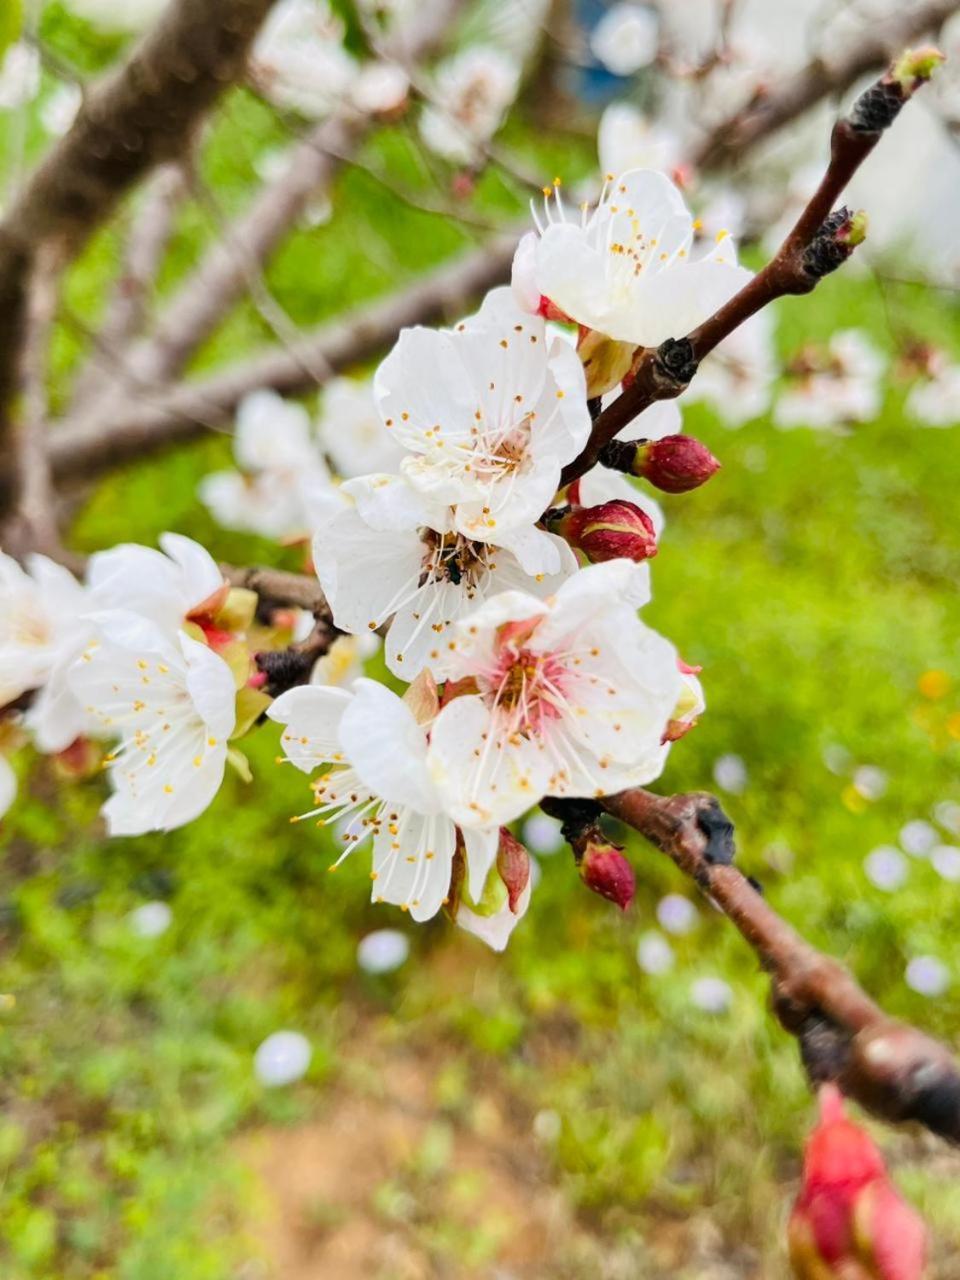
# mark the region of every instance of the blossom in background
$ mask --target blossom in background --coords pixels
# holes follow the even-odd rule
[[[409,92],[409,78],[403,67],[396,63],[384,60],[370,62],[362,66],[354,77],[351,87],[351,101],[357,110],[369,114],[385,114],[397,110],[405,103]]]
[[[430,769],[452,816],[465,827],[511,822],[543,796],[599,796],[652,781],[661,772],[668,748],[662,740],[682,688],[672,645],[640,621],[635,610],[649,599],[648,567],[617,560],[581,569],[547,602],[518,591],[495,596],[454,627],[433,669],[460,691],[440,712],[431,734]]]
[[[270,390],[249,394],[238,407],[233,452],[240,470],[211,473],[200,482],[199,495],[216,520],[226,528],[250,532],[274,539],[304,537],[341,504],[318,444],[313,440],[309,413],[302,405],[288,401]],[[357,410],[345,424],[345,433],[357,426]]]
[[[365,661],[379,651],[381,643],[379,636],[370,633],[363,635],[342,635],[337,637],[325,654],[318,659],[311,674],[310,684],[347,687],[363,676]],[[314,623],[313,615],[308,614],[311,631]]]
[[[631,3],[617,3],[607,10],[590,34],[590,51],[600,64],[616,76],[628,76],[651,64],[657,56],[659,41],[659,18],[656,10],[647,5]]]
[[[106,758],[114,793],[102,808],[110,835],[133,835],[155,830],[171,830],[195,819],[210,805],[222,782],[228,751],[228,740],[236,724],[236,686],[229,665],[210,648],[181,631],[172,635],[149,618],[117,609],[97,616],[98,638],[88,645],[69,673],[73,692],[88,714],[99,722],[102,735],[121,740]]]
[[[11,766],[4,756],[0,756],[0,820],[5,815],[12,805],[16,797],[17,791],[17,778]]]
[[[711,250],[696,258],[692,253],[695,225],[679,190],[664,174],[651,170],[633,170],[605,184],[595,209],[582,208],[580,217],[570,222],[557,183],[545,198],[543,219],[536,215],[537,231],[522,238],[514,265],[514,288],[519,301],[527,306],[543,297],[567,317],[609,339],[634,346],[657,346],[669,337],[686,334],[748,281],[751,273],[737,265],[736,248],[730,236],[720,236]]]
[[[706,402],[728,427],[737,427],[766,413],[771,405],[777,369],[773,343],[774,326],[772,312],[763,309],[738,328],[705,358],[682,398],[686,402]]]
[[[0,708],[29,691],[37,690],[26,720],[41,751],[59,751],[70,745],[87,726],[87,718],[69,690],[67,671],[89,637],[91,628],[81,620],[91,606],[88,594],[67,569],[40,555],[29,556],[26,571],[9,557],[0,553]]]
[[[123,610],[151,620],[168,639],[190,621],[203,627],[225,602],[229,588],[218,565],[201,545],[181,535],[165,532],[159,540],[162,551],[137,544],[122,544],[91,557],[87,573],[87,583],[97,608],[101,610]]]
[[[470,164],[478,160],[482,148],[497,131],[519,88],[520,68],[515,61],[493,46],[473,45],[455,54],[435,70],[431,104],[422,111],[419,128],[422,141],[437,155],[455,162]]]
[[[39,91],[41,74],[39,51],[32,45],[21,41],[11,45],[0,56],[0,110],[10,110],[18,108],[32,101]]]
[[[777,400],[774,411],[774,423],[781,428],[803,427],[826,428],[870,420],[878,413],[881,403],[881,378],[885,365],[883,358],[859,330],[844,330],[834,335],[824,349],[811,348],[803,352],[786,370],[792,380]]]
[[[61,136],[67,132],[73,124],[83,100],[83,92],[79,85],[71,83],[64,83],[59,85],[47,96],[40,109],[40,119],[46,131],[53,136]]]
[[[357,72],[357,64],[343,46],[344,24],[323,0],[281,0],[272,9],[255,43],[251,59],[251,72],[256,83],[275,105],[313,119],[323,119],[349,95]]]
[[[914,385],[908,394],[905,405],[906,414],[924,426],[933,427],[950,427],[960,424],[960,365],[948,362],[940,352],[930,363],[925,378]]]
[[[105,31],[127,34],[135,34],[144,30],[155,22],[167,7],[169,0],[67,0],[67,6],[73,13]]]
[[[533,525],[555,495],[562,467],[582,451],[590,432],[583,369],[570,343],[547,334],[544,319],[520,311],[507,288],[491,291],[478,313],[452,330],[406,329],[376,373],[375,393],[386,427],[409,454],[401,463],[402,474],[426,500],[453,507],[453,529],[464,537],[512,549],[528,572],[557,572],[559,553]],[[389,505],[396,491],[385,488],[385,500]]]
[[[410,681],[426,666],[436,661],[449,626],[489,596],[513,588],[544,595],[557,588],[562,580],[577,569],[577,561],[567,544],[557,536],[536,530],[534,549],[540,557],[531,573],[513,551],[466,537],[453,529],[453,509],[428,502],[400,476],[374,476],[347,482],[343,489],[356,500],[356,508],[343,512],[319,530],[314,540],[314,565],[338,628],[363,635],[389,624],[385,642],[386,662],[392,672]],[[550,556],[552,573],[536,568]]]
[[[312,783],[317,807],[304,817],[317,817],[323,825],[349,821],[343,858],[369,836],[373,847],[372,899],[392,903],[406,909],[418,922],[434,917],[449,893],[457,833],[427,768],[427,733],[436,710],[436,690],[427,682],[412,686],[404,700],[376,681],[361,678],[350,691],[313,686],[293,689],[274,701],[267,714],[285,727],[280,741],[288,759],[308,775],[332,765]],[[497,853],[499,832],[494,828],[465,834],[468,880],[472,896],[480,897]]]
[[[347,479],[376,472],[389,472],[397,470],[404,455],[403,449],[385,426],[378,410],[371,382],[342,377],[330,380],[324,387],[322,406],[317,428],[320,445],[340,476]]]
[[[605,110],[601,118],[598,131],[598,152],[601,172],[610,175],[625,173],[637,169],[673,172],[679,167],[683,156],[683,144],[678,134],[626,102],[613,102]]]

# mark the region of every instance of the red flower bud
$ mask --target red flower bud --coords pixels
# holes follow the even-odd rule
[[[651,518],[635,504],[622,500],[614,500],[595,506],[571,510],[551,526],[573,546],[581,550],[594,563],[620,558],[641,562],[656,555],[657,549],[655,530]]]
[[[506,827],[501,827],[497,861],[497,870],[508,894],[508,904],[512,914],[517,914],[520,901],[530,879],[530,861],[527,849]]]
[[[579,871],[584,884],[592,891],[614,903],[625,912],[635,897],[636,883],[633,867],[620,848],[608,843],[601,843],[591,840],[586,845],[579,863]]]
[[[657,488],[667,493],[680,493],[692,490],[705,483],[719,469],[720,464],[707,447],[693,437],[682,435],[672,435],[638,446],[634,474],[641,476]]]
[[[788,1231],[791,1264],[798,1280],[843,1280],[859,1276],[880,1280],[921,1280],[925,1265],[926,1235],[924,1224],[914,1210],[903,1201],[890,1181],[881,1154],[869,1136],[845,1116],[840,1093],[834,1085],[824,1085],[820,1092],[821,1119],[809,1138],[804,1155],[803,1184],[791,1216]]]

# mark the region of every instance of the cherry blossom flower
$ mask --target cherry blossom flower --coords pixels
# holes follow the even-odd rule
[[[475,45],[461,51],[440,65],[435,73],[432,103],[424,109],[420,119],[420,132],[423,142],[439,156],[459,163],[472,163],[479,158],[480,150],[496,132],[519,87],[520,67],[515,61],[493,46]]]
[[[4,756],[0,756],[0,820],[8,811],[16,798],[17,790],[17,778],[11,766]]]
[[[650,598],[647,567],[617,560],[579,570],[546,602],[516,590],[490,599],[453,628],[433,671],[465,691],[443,707],[431,732],[430,770],[452,817],[465,827],[511,822],[543,796],[599,796],[649,782],[660,774],[668,748],[662,738],[682,690],[675,652],[669,643],[639,620],[634,610]]]
[[[385,426],[378,410],[371,383],[343,377],[332,379],[324,388],[322,409],[318,422],[318,435],[320,444],[340,476],[347,479],[371,473],[396,471],[405,452]]]
[[[929,427],[951,427],[960,424],[960,364],[950,363],[941,357],[936,360],[927,377],[914,385],[907,397],[905,408],[906,413],[920,424]]]
[[[532,894],[533,880],[532,874],[513,907],[505,896],[502,905],[495,911],[489,914],[482,914],[464,902],[459,903],[455,923],[466,932],[478,938],[493,950],[499,952],[504,951],[513,932],[528,910]]]
[[[633,170],[605,183],[597,207],[583,208],[577,221],[569,221],[558,183],[545,191],[543,218],[533,211],[538,230],[522,239],[514,266],[514,290],[521,304],[539,294],[572,320],[615,341],[640,346],[657,346],[669,337],[683,336],[724,302],[750,278],[750,273],[738,265],[732,237],[720,235],[713,249],[697,258],[692,255],[695,225],[680,192],[666,175],[652,170]]]
[[[59,137],[66,133],[73,124],[83,100],[83,93],[78,84],[64,83],[57,86],[49,95],[43,103],[40,110],[40,120],[48,134]]]
[[[880,380],[885,361],[859,330],[844,330],[833,335],[823,352],[812,350],[801,353],[793,368],[793,382],[780,396],[774,410],[774,423],[783,429],[801,426],[824,428],[871,420],[878,412],[881,404]]]
[[[166,9],[170,0],[67,0],[67,5],[73,13],[106,31],[124,34],[136,34],[151,26]]]
[[[610,104],[605,110],[601,118],[598,131],[598,150],[601,173],[624,173],[636,169],[649,169],[672,173],[679,165],[683,156],[683,144],[678,134],[644,114],[631,104],[617,101]]]
[[[246,396],[238,408],[233,450],[240,470],[216,472],[201,480],[199,495],[216,520],[226,528],[256,533],[276,540],[306,536],[342,504],[318,446],[312,436],[309,412],[300,404],[288,401],[271,391],[259,391]]]
[[[533,526],[556,493],[562,467],[582,451],[590,432],[583,370],[575,350],[567,341],[547,334],[544,319],[521,312],[507,288],[490,292],[478,313],[452,330],[407,329],[376,373],[375,393],[386,427],[410,455],[401,462],[401,473],[429,501],[453,507],[453,530],[467,538],[513,549],[528,572],[555,572],[559,566],[556,552]],[[397,491],[387,487],[383,495],[390,500]]]
[[[383,475],[346,482],[343,489],[356,500],[356,507],[342,513],[320,529],[314,540],[313,561],[338,628],[361,636],[389,624],[385,644],[387,666],[396,674],[411,681],[424,667],[436,661],[449,627],[487,597],[514,588],[536,595],[548,594],[578,567],[575,556],[562,538],[529,527],[532,538],[516,535],[517,552],[468,537],[454,529],[454,509],[430,503],[400,477]]]
[[[87,575],[88,585],[98,609],[130,611],[152,621],[170,638],[190,620],[202,624],[225,602],[228,587],[217,564],[206,550],[193,540],[174,533],[164,533],[159,540],[162,551],[136,544],[122,544],[91,557]]]
[[[338,686],[347,687],[363,675],[365,661],[379,651],[381,643],[379,636],[369,633],[365,635],[342,635],[337,637],[324,655],[317,660],[310,677],[310,683],[315,685]],[[314,622],[313,615],[309,615],[312,630]]]
[[[628,76],[649,65],[656,57],[659,44],[659,20],[657,12],[649,6],[630,3],[617,3],[607,10],[590,34],[590,49],[595,58],[609,71],[616,76]]]
[[[65,568],[40,555],[30,556],[26,572],[12,559],[0,553],[0,706],[8,704],[29,690],[37,690],[26,719],[41,752],[61,751],[72,743],[87,727],[87,718],[71,694],[67,679],[68,670],[88,639],[92,629],[80,621],[91,606],[88,593]]]
[[[178,828],[199,816],[210,805],[222,782],[228,751],[228,740],[235,726],[236,685],[229,665],[210,648],[181,631],[172,635],[148,618],[120,609],[97,614],[98,638],[87,647],[69,674],[73,691],[89,715],[98,720],[104,736],[120,738],[120,743],[106,758],[114,791],[102,810],[111,836],[132,835]]]
[[[33,101],[39,91],[41,70],[38,49],[25,42],[18,42],[11,45],[0,56],[0,110],[13,110]]]
[[[281,0],[272,9],[255,43],[251,60],[252,75],[268,98],[278,107],[297,112],[310,119],[323,119],[349,94],[357,72],[356,63],[343,46],[344,25],[323,0]]]
[[[317,807],[302,817],[318,817],[322,826],[349,819],[346,848],[337,865],[368,837],[372,838],[373,868],[371,875],[373,901],[397,904],[419,922],[433,917],[448,896],[458,835],[427,769],[427,733],[436,708],[436,691],[431,685],[425,698],[415,685],[404,700],[376,681],[360,679],[351,691],[313,686],[296,688],[282,695],[270,707],[267,715],[286,727],[280,739],[287,758],[306,774],[332,765],[312,783]],[[479,897],[497,853],[500,832],[495,828],[464,834],[470,893]]]

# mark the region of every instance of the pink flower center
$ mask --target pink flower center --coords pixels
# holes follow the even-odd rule
[[[561,660],[550,654],[539,653],[525,647],[517,648],[506,644],[500,651],[497,662],[493,669],[478,681],[482,693],[492,700],[494,708],[504,715],[508,732],[528,735],[541,733],[546,722],[560,718],[563,713],[564,689],[569,673]]]

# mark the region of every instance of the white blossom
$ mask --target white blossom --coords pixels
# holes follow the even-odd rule
[[[695,1006],[705,1013],[717,1015],[727,1013],[732,1003],[733,993],[728,983],[719,977],[707,976],[695,980],[691,986],[691,999]]]
[[[750,273],[737,265],[736,249],[731,236],[721,236],[709,252],[694,257],[694,221],[680,192],[667,176],[653,170],[634,170],[604,184],[599,203],[593,210],[583,206],[580,217],[570,222],[557,184],[545,198],[543,218],[534,213],[538,229],[521,240],[514,270],[515,292],[527,306],[535,294],[545,297],[569,318],[617,342],[656,347],[666,339],[686,334],[732,296],[750,277]]]
[[[172,921],[173,913],[168,903],[161,900],[155,900],[143,904],[136,908],[130,913],[129,922],[134,933],[143,938],[151,939],[160,936],[167,931]]]
[[[960,424],[960,365],[941,360],[936,363],[929,376],[918,382],[911,388],[905,403],[905,413],[922,425],[930,427],[951,427]]]
[[[886,892],[893,892],[902,887],[908,877],[909,869],[907,861],[899,850],[892,846],[884,845],[873,849],[864,861],[865,873],[873,885]]]
[[[436,69],[431,104],[424,109],[420,119],[420,132],[423,142],[439,156],[456,162],[470,163],[478,159],[479,149],[495,135],[519,88],[520,68],[515,61],[493,46],[474,45],[455,54]]]
[[[120,739],[118,746],[106,757],[114,792],[102,809],[110,835],[133,835],[155,830],[171,830],[193,820],[209,806],[221,785],[228,751],[228,740],[235,726],[235,682],[227,663],[204,644],[181,632],[172,634],[145,616],[115,609],[96,615],[99,637],[90,644],[69,673],[73,690],[87,713],[99,721],[103,735]]]
[[[67,569],[40,555],[29,556],[27,572],[11,558],[0,553],[0,708],[30,690],[37,690],[26,719],[40,751],[54,752],[67,748],[88,726],[87,718],[70,692],[67,677],[68,670],[90,636],[91,628],[81,620],[90,607],[90,596]]]
[[[930,855],[930,861],[938,875],[943,879],[952,882],[960,881],[960,848],[952,845],[940,844],[933,849]]]
[[[168,532],[159,538],[161,551],[137,544],[121,544],[91,557],[87,573],[88,587],[98,610],[129,611],[152,621],[169,639],[189,621],[202,622],[224,602],[229,589],[219,567],[201,544],[181,535]]]
[[[904,824],[899,833],[900,844],[907,853],[915,857],[926,857],[937,844],[939,839],[937,831],[930,823],[923,819],[915,819]]]
[[[824,353],[815,352],[805,353],[799,358],[801,367],[778,399],[774,411],[774,423],[781,428],[799,427],[828,428],[850,423],[868,421],[878,414],[881,404],[881,378],[885,361],[862,333],[856,330],[844,330],[832,336]]]
[[[254,1071],[261,1083],[268,1087],[278,1087],[294,1083],[306,1074],[312,1058],[312,1047],[306,1037],[298,1032],[285,1030],[271,1034],[259,1045],[254,1056]]]
[[[636,956],[639,967],[649,976],[659,976],[669,971],[675,963],[675,956],[668,940],[656,931],[649,931],[641,936],[637,945]]]
[[[4,756],[0,755],[0,820],[5,815],[12,805],[16,797],[17,791],[17,777],[12,767]]]
[[[359,111],[370,114],[388,113],[402,106],[407,98],[409,90],[409,79],[405,69],[396,63],[385,61],[378,61],[364,64],[354,78],[351,93],[352,102]]]
[[[44,101],[40,109],[40,119],[45,131],[54,136],[61,136],[67,132],[73,124],[83,99],[83,92],[79,85],[71,83],[62,83],[55,88]]]
[[[358,966],[367,973],[378,975],[393,972],[404,964],[408,957],[410,948],[409,940],[406,934],[394,929],[378,929],[363,937],[357,947],[357,956]]]
[[[337,637],[326,653],[318,659],[311,673],[310,684],[347,687],[363,675],[365,661],[379,651],[381,640],[376,634],[342,635]],[[313,615],[309,615],[312,631]]]
[[[34,46],[25,42],[12,43],[0,57],[0,110],[13,110],[33,101],[39,91],[41,74],[39,51]]]
[[[372,900],[397,904],[421,922],[435,915],[449,894],[452,864],[458,835],[427,769],[427,736],[434,708],[430,707],[422,724],[413,707],[378,682],[362,678],[349,690],[312,686],[296,688],[280,696],[269,709],[268,715],[286,727],[280,739],[287,757],[306,774],[332,765],[312,783],[317,807],[304,817],[318,817],[322,826],[349,820],[343,858],[369,836],[373,846]],[[499,831],[495,828],[465,834],[470,893],[478,898],[497,853]]]
[[[546,601],[516,590],[492,598],[452,628],[448,642],[435,661],[435,674],[455,682],[472,682],[475,690],[453,698],[440,712],[431,734],[430,771],[452,816],[465,827],[511,822],[543,796],[599,796],[649,782],[659,775],[668,750],[663,737],[681,688],[673,647],[638,619],[635,608],[649,599],[647,567],[620,560],[581,569]]]
[[[678,894],[668,894],[658,902],[656,912],[658,921],[666,932],[676,935],[684,935],[692,931],[698,923],[698,913],[693,903],[687,898]]]
[[[340,476],[347,479],[367,474],[396,471],[405,452],[384,424],[374,396],[372,383],[344,377],[332,379],[324,388],[322,410],[318,420],[318,436],[320,444]]]
[[[494,951],[501,952],[505,949],[514,930],[528,910],[531,898],[534,877],[533,872],[534,863],[531,859],[531,875],[512,909],[507,899],[493,914],[482,914],[474,910],[464,902],[459,903],[455,923],[466,932],[477,937]]]
[[[240,470],[216,472],[203,478],[198,493],[216,520],[225,528],[256,533],[275,540],[306,536],[342,504],[318,445],[312,434],[309,412],[302,406],[266,389],[247,395],[238,407],[233,452]]]
[[[343,46],[344,25],[324,0],[281,0],[272,9],[255,43],[251,60],[252,74],[268,98],[278,107],[297,112],[310,119],[323,119],[348,96],[357,73],[356,63]]]
[[[590,49],[595,58],[611,73],[618,76],[628,76],[651,64],[659,51],[659,19],[656,10],[647,5],[631,3],[617,3],[607,10],[590,34]]]
[[[77,15],[106,31],[127,34],[136,34],[153,25],[167,7],[169,0],[66,0],[68,8]]]
[[[683,144],[679,135],[658,121],[642,113],[630,103],[619,101],[610,104],[604,111],[599,124],[597,144],[601,173],[613,175],[637,169],[671,172],[679,166],[683,155]]]

